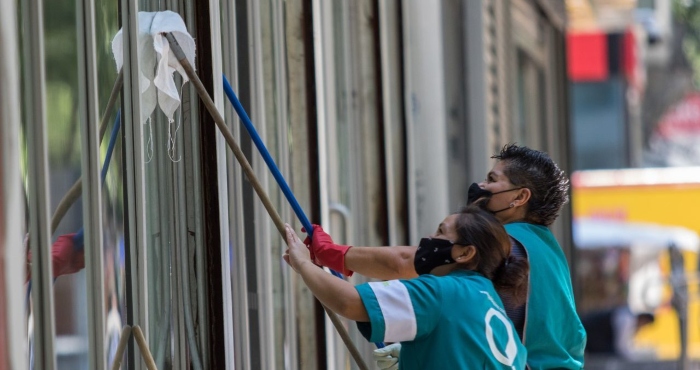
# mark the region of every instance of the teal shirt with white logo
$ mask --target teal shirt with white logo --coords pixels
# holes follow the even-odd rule
[[[371,342],[402,342],[399,365],[399,370],[427,369],[524,369],[527,355],[512,323],[507,317],[502,303],[493,286],[492,282],[476,272],[459,270],[444,276],[423,275],[415,279],[372,282],[356,286],[370,319],[370,323],[358,323],[359,330]]]

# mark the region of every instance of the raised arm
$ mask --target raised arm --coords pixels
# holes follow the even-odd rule
[[[369,317],[358,292],[351,283],[329,274],[317,266],[311,261],[308,249],[302,242],[290,226],[286,224],[287,240],[287,244],[289,248],[283,257],[286,262],[300,275],[308,287],[314,295],[320,302],[331,310],[342,316],[355,321],[364,322],[369,321]]]
[[[314,225],[313,238],[305,241],[311,250],[311,255],[315,263],[343,273],[349,276],[356,272],[368,277],[386,280],[417,277],[414,266],[414,258],[417,247],[413,246],[373,247],[357,247],[335,244],[330,236],[318,225]]]
[[[414,267],[414,258],[417,247],[413,246],[393,246],[391,247],[353,247],[349,249],[345,255],[344,265],[346,269],[353,271],[368,277],[385,280],[414,278],[418,276]]]

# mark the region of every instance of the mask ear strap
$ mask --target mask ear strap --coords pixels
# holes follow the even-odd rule
[[[147,159],[144,163],[150,163],[153,157],[154,149],[153,137],[152,128],[152,117],[149,117],[146,122],[146,124],[148,127],[149,134],[148,139],[146,145],[146,149]]]
[[[524,189],[526,190],[517,194],[515,200],[514,198],[511,204],[511,207],[513,207],[515,202],[519,202],[522,204],[524,204],[529,201],[532,197],[532,191],[528,188],[523,186],[523,187],[518,188],[518,190],[522,190]]]
[[[174,133],[171,133],[172,127],[173,122],[168,122],[168,145],[167,149],[170,159],[175,163],[180,162],[182,158],[181,154],[177,160],[174,158],[175,154],[175,150],[177,138],[177,132],[179,129],[182,122],[182,103],[178,108],[178,118],[174,120],[174,122],[176,125]]]

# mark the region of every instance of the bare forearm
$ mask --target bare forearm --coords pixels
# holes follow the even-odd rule
[[[391,247],[353,247],[349,249],[345,256],[345,267],[362,275],[373,278],[385,280],[412,278],[418,276],[414,267],[414,258],[417,247],[413,246],[395,246]]]
[[[309,261],[299,266],[298,270],[304,281],[314,295],[322,304],[338,314],[351,320],[365,322],[369,320],[367,312],[357,291],[352,284],[342,279],[333,276],[329,274]]]

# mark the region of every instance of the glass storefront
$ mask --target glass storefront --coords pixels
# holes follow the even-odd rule
[[[477,8],[473,5],[368,0],[324,2],[319,0],[156,1],[152,0],[63,0],[47,2],[17,2],[17,32],[0,35],[16,40],[17,115],[22,117],[0,133],[19,137],[17,150],[2,152],[1,162],[14,161],[16,183],[14,203],[0,204],[2,220],[12,208],[27,211],[10,224],[22,231],[2,240],[19,245],[24,235],[28,241],[21,254],[22,265],[32,275],[21,291],[23,322],[7,323],[13,330],[6,333],[29,344],[14,368],[55,369],[106,369],[121,361],[121,369],[173,369],[359,369],[305,284],[282,260],[286,245],[202,102],[194,82],[178,69],[163,32],[187,32],[195,44],[194,66],[199,80],[211,97],[281,218],[299,230],[301,226],[262,157],[223,93],[222,74],[228,79],[266,146],[311,222],[323,224],[339,243],[354,245],[416,244],[423,228],[434,228],[428,217],[455,208],[461,185],[475,181],[473,161],[463,157],[448,167],[444,158],[465,152],[454,145],[486,145],[477,138],[466,137],[467,126],[483,124],[460,121],[481,107],[458,107],[468,96],[459,89],[476,78],[458,65],[467,60],[465,45],[470,28],[459,21]],[[351,321],[340,321],[369,365],[374,346],[363,339]],[[525,60],[518,71],[524,83],[548,92],[540,65],[530,73]],[[437,22],[450,15],[443,28],[424,33],[424,15]],[[523,114],[523,131],[542,116]],[[459,78],[448,76],[433,61],[459,72]],[[449,84],[449,92],[431,92],[441,81]],[[435,180],[449,175],[455,178],[451,186]],[[524,138],[525,143],[541,144],[546,138]],[[19,296],[18,285],[2,294]],[[430,53],[450,50],[447,58]],[[428,199],[429,189],[444,189]],[[349,280],[355,284],[366,281],[357,276]],[[3,254],[16,260],[18,252]]]

